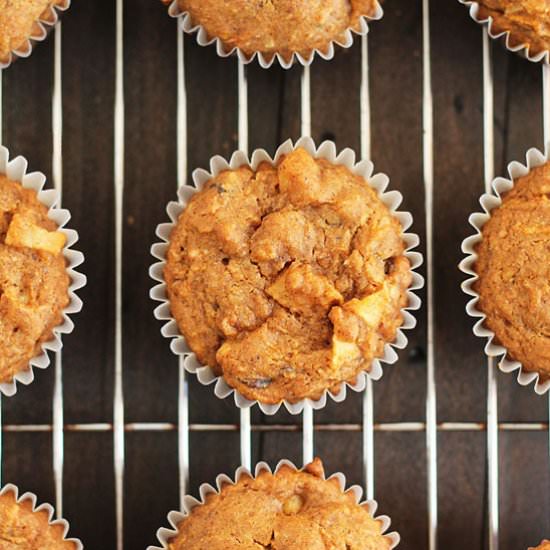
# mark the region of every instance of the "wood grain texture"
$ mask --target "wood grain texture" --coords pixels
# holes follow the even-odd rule
[[[78,1],[63,17],[63,136],[64,204],[71,210],[85,256],[89,284],[81,293],[86,305],[64,347],[65,422],[112,422],[114,366],[114,165],[115,5],[111,0]],[[123,360],[126,421],[133,422],[177,422],[178,366],[153,316],[148,269],[156,224],[166,221],[165,203],[176,198],[177,172],[176,22],[167,16],[165,6],[154,0],[125,1],[125,181],[123,223]],[[460,290],[460,241],[471,232],[466,220],[483,189],[481,31],[457,1],[431,1],[435,150],[435,341],[439,420],[484,422],[486,415],[486,369],[481,342],[471,334],[472,321],[463,313],[466,299]],[[425,252],[425,223],[422,154],[422,1],[387,0],[384,20],[372,24],[369,36],[372,118],[372,158],[376,171],[385,172],[404,197],[403,208],[411,211]],[[197,47],[194,37],[185,37],[189,145],[187,181],[193,168],[206,167],[213,154],[229,157],[238,142],[237,60],[218,58],[214,48]],[[483,550],[487,548],[486,457],[485,432],[439,434],[439,544],[447,550]],[[500,440],[501,550],[521,550],[550,534],[550,470],[547,433],[503,433]],[[151,544],[168,511],[178,507],[177,431],[126,434],[125,525],[126,550],[140,550]],[[65,439],[64,513],[89,550],[115,548],[113,456],[112,433],[68,433]],[[400,550],[424,550],[427,546],[427,479],[425,433],[375,432],[375,491],[381,512],[391,516],[403,539]],[[3,73],[3,143],[51,178],[51,99],[53,76],[53,37],[26,60],[20,60]],[[495,170],[503,175],[508,161],[523,158],[526,148],[542,145],[541,69],[495,46]],[[360,42],[328,62],[317,60],[311,69],[312,133],[315,140],[334,139],[340,148],[360,149]],[[246,69],[249,88],[249,146],[273,152],[282,141],[300,135],[300,68],[264,70],[254,64]],[[424,421],[426,392],[426,310],[421,311],[417,328],[408,333],[410,345],[374,386],[375,422]],[[41,500],[54,500],[51,433],[4,433],[2,477],[38,494]],[[200,484],[222,472],[232,474],[240,462],[238,432],[191,433],[189,491],[196,495]],[[360,431],[315,432],[316,452],[324,458],[328,472],[343,470],[351,483],[365,483]],[[54,370],[38,372],[36,383],[1,403],[5,423],[51,423]],[[503,421],[548,421],[548,401],[517,385],[513,376],[498,373],[500,414]],[[221,400],[189,374],[190,422],[237,424],[240,416],[231,399]],[[301,432],[259,432],[252,435],[253,461],[266,460],[273,464],[284,457],[301,462]],[[330,403],[314,416],[318,423],[361,423],[362,395],[351,392],[343,404]],[[252,421],[257,424],[294,424],[302,421],[283,410],[270,418],[253,409]]]
[[[114,298],[114,189],[113,185],[114,105],[114,57],[115,33],[112,25],[105,25],[104,20],[115,18],[113,2],[102,0],[96,3],[76,2],[63,20],[62,80],[63,84],[63,169],[64,184],[63,205],[70,209],[72,216],[71,225],[79,231],[80,240],[77,247],[86,255],[82,269],[88,276],[88,284],[79,294],[86,305],[77,318],[74,335],[65,339],[64,353],[65,413],[69,422],[106,422],[112,419],[114,360],[114,312],[112,306]],[[83,29],[97,29],[96,46],[91,49],[89,36]]]

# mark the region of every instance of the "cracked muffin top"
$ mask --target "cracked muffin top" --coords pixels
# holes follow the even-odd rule
[[[535,55],[550,49],[550,2],[546,0],[477,0],[480,5],[479,16],[482,18],[493,17],[493,30],[498,33],[508,31],[510,32],[510,45],[514,47],[522,45],[528,46],[530,55]]]
[[[62,312],[69,302],[68,292],[69,282],[63,250],[66,240],[65,235],[58,231],[56,223],[48,218],[48,209],[38,201],[36,191],[23,188],[21,184],[10,180],[0,174],[0,383],[10,382],[17,373],[26,369],[29,361],[39,353],[41,344],[51,339],[53,330],[62,320]]]
[[[0,498],[0,549],[5,550],[76,550],[77,546],[73,542],[64,540],[64,527],[60,525],[50,525],[48,519],[48,513],[44,510],[37,512],[33,512],[32,503],[30,498],[17,503],[14,492],[6,491]]]
[[[20,48],[33,33],[36,23],[46,11],[49,8],[58,4],[58,0],[0,0],[0,61],[7,61],[11,51]]]
[[[351,173],[346,167],[315,159],[302,148],[279,160],[277,167],[264,162],[255,173],[248,167],[225,171],[207,183],[188,203],[171,234],[164,273],[171,311],[188,343],[201,363],[209,366],[248,399],[273,404],[286,400],[295,402],[307,397],[318,399],[326,389],[335,390],[345,381],[354,381],[360,372],[369,370],[374,358],[382,356],[385,343],[392,342],[403,319],[401,309],[408,304],[406,292],[412,278],[400,224],[364,179]]]
[[[220,38],[227,50],[238,48],[249,58],[256,52],[261,52],[270,60],[277,52],[288,62],[296,52],[307,58],[315,48],[325,53],[332,41],[344,41],[346,29],[360,30],[360,16],[374,16],[377,0],[234,0],[230,2],[223,0],[179,0],[180,9],[189,12],[194,25],[202,25],[210,37]],[[172,0],[163,0],[168,4]]]
[[[487,315],[485,325],[495,333],[497,341],[507,348],[510,357],[522,363],[526,370],[539,372],[544,380],[550,378],[550,162],[531,171],[526,176],[516,179],[513,188],[503,196],[502,204],[491,212],[491,216],[482,229],[482,239],[476,249],[478,255],[475,270],[479,277],[474,287],[480,296],[478,307]]]
[[[550,550],[550,540],[543,540],[540,545],[535,548],[530,548],[527,550]]]
[[[391,540],[383,536],[380,523],[371,516],[367,508],[356,503],[353,493],[343,493],[337,480],[324,480],[322,463],[318,458],[301,471],[296,471],[288,466],[282,466],[275,475],[264,471],[255,479],[244,475],[235,485],[225,484],[220,493],[207,495],[205,504],[195,507],[189,516],[178,525],[178,534],[169,543],[169,550],[245,550],[269,549],[274,550],[289,550],[298,548],[312,550],[390,550]]]

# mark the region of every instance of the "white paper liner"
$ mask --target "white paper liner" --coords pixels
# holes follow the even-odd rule
[[[35,23],[32,33],[26,41],[18,48],[10,52],[7,61],[0,60],[0,69],[5,69],[18,58],[25,58],[30,56],[33,50],[35,43],[43,41],[47,38],[49,32],[58,21],[60,11],[65,11],[71,6],[71,0],[55,0],[54,4],[48,7],[41,15]]]
[[[484,193],[479,199],[484,212],[472,213],[469,218],[469,222],[477,232],[466,238],[462,243],[462,250],[467,256],[459,265],[461,271],[470,277],[460,285],[464,292],[473,298],[467,303],[466,310],[469,316],[478,319],[474,326],[473,331],[476,336],[486,339],[485,353],[490,357],[500,357],[499,368],[506,373],[517,371],[517,379],[520,385],[525,386],[535,382],[534,391],[540,395],[545,394],[550,388],[550,379],[542,383],[539,373],[525,370],[520,362],[510,358],[506,348],[496,342],[495,333],[485,326],[486,315],[478,309],[479,295],[474,289],[474,285],[478,278],[475,269],[475,264],[477,260],[476,246],[482,239],[482,228],[489,219],[491,211],[502,204],[502,196],[514,187],[514,180],[528,174],[530,170],[549,161],[548,151],[545,155],[535,148],[530,148],[526,154],[526,164],[515,161],[508,165],[509,178],[497,177],[492,181],[492,193]]]
[[[83,550],[83,544],[79,539],[73,538],[66,538],[69,530],[69,524],[65,519],[54,520],[54,509],[51,505],[46,503],[37,505],[38,500],[35,494],[27,492],[19,496],[20,494],[18,487],[12,484],[8,484],[0,490],[0,496],[12,493],[17,503],[22,503],[26,501],[30,501],[32,505],[32,511],[35,513],[41,513],[46,512],[49,525],[54,526],[61,526],[63,529],[63,540],[75,545],[75,550]]]
[[[86,277],[74,269],[84,262],[83,253],[71,249],[79,239],[76,231],[64,228],[70,219],[70,211],[55,206],[59,201],[59,194],[54,190],[43,190],[46,179],[45,175],[39,172],[27,173],[28,162],[21,155],[9,161],[9,152],[6,147],[0,146],[0,174],[6,175],[9,179],[21,183],[23,187],[35,190],[39,201],[49,209],[48,217],[57,223],[59,231],[66,235],[66,244],[64,250],[64,255],[67,265],[67,272],[70,278],[69,293],[69,304],[63,311],[63,322],[53,329],[53,335],[51,339],[41,345],[42,352],[29,361],[29,368],[16,374],[11,382],[0,383],[0,393],[10,397],[16,393],[18,382],[24,385],[30,384],[34,379],[33,367],[44,369],[49,366],[50,360],[47,351],[58,352],[62,347],[61,335],[72,333],[74,326],[68,315],[78,313],[82,308],[82,302],[74,292],[86,285]]]
[[[368,22],[372,20],[380,20],[384,14],[380,3],[376,0],[375,11],[372,16],[361,16],[359,22],[360,26],[358,30],[351,28],[346,29],[343,40],[334,40],[330,42],[324,52],[318,49],[313,49],[309,56],[305,57],[298,52],[294,53],[290,59],[286,60],[278,53],[273,56],[267,57],[261,52],[256,52],[252,55],[248,55],[236,47],[228,49],[221,39],[209,36],[205,28],[201,25],[193,23],[191,16],[188,12],[180,8],[178,0],[173,0],[169,7],[169,15],[175,18],[181,17],[181,27],[187,33],[192,34],[196,33],[196,40],[199,45],[204,46],[215,44],[217,53],[221,57],[228,57],[235,53],[244,64],[250,64],[256,57],[261,68],[269,68],[277,61],[283,69],[289,69],[296,61],[303,66],[310,66],[317,54],[326,61],[332,59],[335,54],[335,45],[346,49],[351,47],[354,41],[354,35],[366,35],[369,29]]]
[[[393,364],[399,358],[394,348],[404,349],[408,342],[403,330],[412,329],[416,324],[416,319],[407,311],[420,309],[421,301],[412,291],[422,288],[424,281],[421,275],[413,271],[413,281],[407,292],[408,306],[402,310],[403,325],[397,332],[395,341],[385,345],[383,358],[373,360],[370,371],[360,373],[354,383],[342,382],[336,394],[327,389],[319,400],[305,399],[292,404],[286,400],[274,405],[249,400],[227,384],[222,376],[216,375],[211,367],[201,365],[181,334],[176,321],[171,314],[164,278],[165,257],[170,236],[177,223],[179,216],[192,196],[203,188],[204,184],[225,170],[234,170],[247,164],[254,172],[263,161],[275,165],[283,155],[287,155],[297,148],[302,147],[315,158],[323,158],[334,164],[344,165],[353,173],[364,178],[377,193],[379,198],[399,221],[405,231],[412,225],[413,219],[411,213],[396,211],[402,201],[402,195],[397,191],[385,191],[390,179],[384,174],[373,174],[373,164],[369,161],[356,162],[355,152],[348,148],[338,154],[334,142],[325,141],[318,148],[310,137],[303,137],[294,144],[289,139],[278,148],[273,158],[263,149],[254,150],[250,161],[246,154],[240,151],[234,153],[229,162],[220,156],[213,157],[210,161],[210,171],[196,169],[191,176],[196,187],[182,186],[178,192],[179,201],[169,203],[166,209],[171,222],[160,224],[155,233],[163,242],[152,245],[151,254],[160,261],[151,266],[149,273],[152,279],[160,283],[152,288],[150,295],[153,300],[161,302],[154,312],[155,317],[164,323],[161,332],[164,337],[171,339],[171,349],[177,355],[185,355],[184,366],[187,371],[195,374],[203,385],[215,384],[215,395],[223,399],[233,394],[238,408],[247,408],[257,403],[264,413],[270,415],[275,414],[283,403],[291,414],[300,414],[307,403],[314,409],[322,409],[326,404],[328,394],[336,402],[344,401],[348,387],[357,392],[364,391],[368,377],[374,380],[380,379],[383,373],[381,363]],[[416,269],[423,263],[422,254],[412,251],[419,243],[418,235],[404,232],[403,237],[407,247],[406,255],[411,265],[411,271]]]
[[[186,494],[183,500],[183,512],[173,511],[167,515],[171,528],[160,528],[157,532],[157,538],[162,546],[149,546],[147,550],[168,550],[170,541],[178,534],[178,525],[189,516],[194,508],[205,503],[207,495],[220,492],[223,486],[228,484],[235,485],[243,475],[256,478],[261,472],[277,473],[284,465],[295,470],[299,469],[290,461],[286,459],[279,461],[274,472],[266,462],[257,463],[253,477],[250,471],[243,467],[239,467],[232,478],[224,474],[216,476],[216,488],[206,482],[199,487],[200,500]],[[397,532],[386,533],[391,524],[391,520],[387,515],[375,516],[378,505],[375,500],[361,500],[363,493],[362,488],[356,484],[346,489],[346,479],[343,473],[338,472],[325,479],[337,479],[342,491],[346,493],[353,493],[357,504],[366,508],[373,518],[381,523],[381,531],[385,538],[389,539],[391,549],[396,548],[401,540]]]
[[[511,39],[512,32],[509,30],[499,32],[494,29],[493,25],[494,21],[492,17],[482,18],[480,14],[480,3],[470,0],[457,0],[462,4],[469,7],[469,14],[474,21],[486,27],[491,38],[498,40],[510,51],[518,54],[532,62],[540,62],[549,63],[550,57],[550,52],[546,50],[534,55],[530,53],[530,44],[523,44],[511,45]]]

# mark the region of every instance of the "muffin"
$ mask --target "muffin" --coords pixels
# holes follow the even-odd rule
[[[56,18],[52,9],[65,9],[68,5],[70,0],[0,0],[0,64],[7,64],[11,61],[12,52],[21,50],[30,52],[29,40],[43,38],[45,33],[40,23],[54,23]]]
[[[29,361],[39,353],[42,344],[52,338],[54,328],[62,322],[64,309],[69,303],[69,279],[66,262],[63,252],[66,242],[66,236],[59,231],[56,223],[48,217],[48,209],[39,201],[36,191],[25,188],[18,182],[9,180],[7,176],[0,174],[0,384],[12,381],[17,374],[28,369]]]
[[[0,492],[0,549],[5,550],[78,550],[83,547],[78,540],[65,540],[67,528],[66,522],[62,521],[50,523],[53,510],[48,506],[41,506],[36,510],[34,496],[27,494],[21,498],[17,499],[17,489],[12,486],[8,486]]]
[[[361,21],[363,17],[379,17],[379,6],[377,0],[318,0],[314,2],[306,0],[279,0],[275,2],[271,0],[235,0],[231,2],[220,0],[178,0],[179,13],[188,13],[190,18],[190,28],[202,27],[210,40],[219,39],[227,52],[237,48],[250,60],[256,52],[261,53],[264,59],[271,60],[278,54],[288,64],[296,53],[303,58],[309,58],[315,50],[327,54],[333,42],[342,44],[347,41],[349,31],[363,32]],[[170,4],[172,0],[164,0],[165,4]]]
[[[474,2],[467,0],[459,0],[463,3],[476,6],[476,12],[472,12],[474,19],[479,22],[483,22],[491,18],[490,29],[491,36],[495,37],[507,33],[506,45],[515,52],[525,47],[527,57],[534,61],[539,61],[550,49],[550,6],[546,0],[478,0]]]
[[[372,517],[366,506],[358,504],[354,492],[344,493],[336,477],[325,481],[322,463],[318,458],[299,472],[285,464],[274,474],[268,471],[261,472],[255,479],[243,474],[235,484],[225,483],[219,493],[211,493],[206,496],[204,504],[196,506],[177,526],[177,533],[168,543],[169,550],[235,550],[247,548],[269,548],[281,550],[288,548],[302,548],[312,550],[331,548],[351,548],[375,550],[389,550],[392,546],[392,538],[383,535],[383,524]]]
[[[476,248],[477,258],[474,269],[478,276],[473,288],[479,295],[478,308],[487,316],[483,324],[494,333],[496,342],[505,347],[510,358],[521,363],[526,371],[539,373],[542,383],[550,378],[550,162],[531,169],[526,175],[515,179],[512,189],[502,195],[502,204],[491,211],[491,216],[482,228],[482,237]]]
[[[407,291],[413,280],[401,223],[363,178],[354,174],[345,166],[314,158],[300,147],[278,158],[277,163],[263,162],[254,171],[247,166],[223,171],[204,184],[183,209],[168,239],[163,276],[170,313],[200,363],[209,367],[231,387],[247,399],[269,404],[320,398],[327,389],[334,393],[345,382],[352,383],[384,353],[385,344],[393,342],[403,321],[402,309],[408,305]]]
[[[550,540],[543,540],[540,545],[535,548],[530,548],[527,550],[550,550]]]

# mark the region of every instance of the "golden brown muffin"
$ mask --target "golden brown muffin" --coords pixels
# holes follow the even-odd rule
[[[284,465],[275,475],[264,471],[255,480],[245,475],[234,485],[224,485],[220,493],[207,496],[205,505],[195,507],[190,515],[179,524],[178,533],[169,544],[169,550],[255,550],[263,548],[274,550],[306,549],[311,550],[390,550],[390,540],[382,535],[380,522],[373,519],[366,507],[357,504],[352,493],[344,494],[336,479],[324,481],[322,462],[316,459],[301,472]]]
[[[0,61],[4,62],[8,60],[10,52],[23,46],[25,42],[36,30],[36,25],[38,21],[48,8],[55,6],[61,3],[59,0],[0,0]]]
[[[479,309],[487,315],[485,325],[495,333],[497,341],[507,348],[510,357],[522,363],[526,370],[539,372],[545,381],[550,375],[550,163],[532,170],[529,174],[516,180],[513,189],[504,195],[502,205],[491,212],[491,217],[482,230],[482,239],[477,247],[478,257],[475,268],[479,278],[474,287],[480,296]]]
[[[374,16],[377,0],[234,0],[230,2],[223,0],[179,0],[180,9],[189,12],[194,24],[203,26],[210,37],[220,38],[227,50],[237,47],[249,57],[260,51],[269,60],[278,52],[287,62],[295,52],[307,58],[315,48],[325,53],[331,41],[342,42],[347,29],[360,30],[360,17],[365,16]],[[164,0],[167,4],[171,0]]]
[[[535,55],[550,49],[550,3],[546,0],[477,0],[480,5],[479,18],[484,19],[488,17],[493,17],[493,30],[498,33],[510,31],[510,43],[512,47],[523,45],[528,46],[530,55]]]
[[[527,550],[550,550],[550,540],[543,540],[539,546],[535,548],[530,548]]]
[[[182,213],[171,235],[164,272],[171,311],[188,343],[200,362],[211,367],[244,396],[274,405],[285,399],[294,402],[307,397],[319,398],[326,389],[337,389],[343,381],[354,381],[360,372],[369,370],[373,359],[382,355],[385,343],[393,341],[402,322],[401,309],[408,304],[406,292],[412,278],[400,224],[363,178],[354,175],[345,167],[314,159],[302,148],[281,159],[276,168],[264,162],[255,173],[248,167],[222,172],[193,197]]]
[[[6,176],[0,175],[0,383],[10,382],[15,374],[27,368],[29,360],[38,354],[41,344],[51,338],[53,329],[62,322],[62,311],[69,303],[68,290],[69,282],[63,250],[66,240],[64,234],[58,231],[57,225],[47,217],[47,208],[39,202],[35,191],[23,188],[20,183],[8,180]]]
[[[64,540],[64,528],[60,525],[49,525],[47,511],[33,512],[32,503],[30,499],[20,502],[16,502],[14,493],[9,491],[0,496],[0,550],[76,550],[77,546],[73,542]]]

